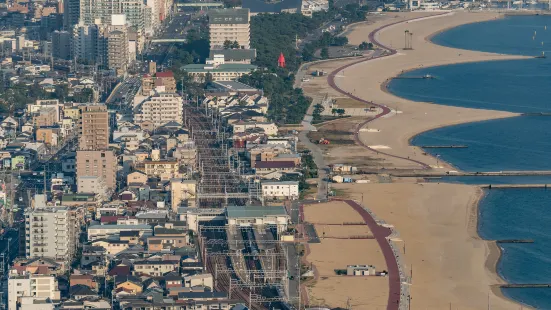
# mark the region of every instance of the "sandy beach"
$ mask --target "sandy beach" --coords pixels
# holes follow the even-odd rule
[[[367,225],[340,225],[344,223],[358,223],[360,219],[358,213],[346,203],[338,201],[308,205],[304,206],[305,221],[314,224],[321,242],[309,244],[309,253],[304,260],[314,265],[316,272],[316,278],[313,284],[308,285],[308,298],[310,306],[345,307],[349,298],[354,309],[386,309],[388,294],[388,277],[362,276],[357,277],[349,276],[337,276],[334,269],[346,269],[347,265],[363,264],[374,265],[378,271],[386,270],[387,267],[382,253],[376,241],[372,239],[333,239],[333,237],[343,238],[370,234]]]
[[[492,290],[496,284],[505,283],[495,274],[495,265],[499,256],[499,251],[495,243],[482,240],[477,236],[477,203],[481,193],[481,188],[469,185],[428,183],[423,184],[407,183],[392,183],[388,184],[333,184],[334,188],[346,190],[347,196],[360,201],[363,192],[365,204],[380,218],[393,225],[399,233],[399,238],[404,242],[396,242],[403,252],[405,246],[406,273],[413,271],[411,290],[412,301],[410,309],[449,309],[451,303],[452,309],[487,309],[489,293],[492,309],[519,309],[518,305],[502,297],[499,290]]]
[[[518,309],[519,305],[503,297],[496,285],[504,282],[495,274],[495,266],[499,257],[499,250],[494,242],[482,241],[477,234],[477,204],[482,194],[480,187],[456,184],[419,184],[410,180],[381,184],[376,179],[370,184],[336,184],[332,187],[343,192],[343,196],[361,201],[363,196],[364,204],[380,218],[394,226],[404,244],[405,270],[409,273],[413,268],[411,309],[487,309],[488,297],[494,309]],[[394,96],[384,90],[385,82],[404,71],[424,67],[464,62],[521,59],[525,57],[455,49],[434,45],[427,39],[435,33],[463,24],[500,18],[500,14],[457,12],[449,15],[393,25],[379,32],[376,39],[399,50],[397,55],[364,62],[348,68],[337,74],[336,83],[340,88],[363,99],[388,106],[397,112],[371,122],[358,136],[367,146],[376,146],[388,153],[417,160],[430,165],[437,171],[443,172],[454,168],[424,153],[421,149],[409,145],[409,141],[413,136],[430,129],[462,123],[514,116],[517,114],[507,112],[453,107],[420,102],[414,102]],[[330,163],[346,163],[352,155],[357,162],[358,157],[377,162],[386,169],[419,169],[420,165],[362,149],[357,144],[322,148],[326,159]],[[388,13],[384,18],[378,17],[374,22],[355,26],[347,34],[351,44],[357,44],[367,40],[370,32],[384,25],[428,15],[426,13]],[[344,96],[327,86],[327,79],[317,78],[303,85],[305,92],[318,100],[326,95],[338,98]],[[342,60],[310,66],[309,70],[319,69],[330,72],[352,60]],[[413,33],[413,50],[402,50],[405,29]],[[352,134],[351,125],[360,123],[361,119],[342,120],[343,136]],[[338,132],[339,123],[332,123],[332,132]]]

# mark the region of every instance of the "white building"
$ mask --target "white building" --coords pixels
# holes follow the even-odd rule
[[[267,122],[249,122],[242,121],[232,124],[233,128],[233,132],[236,133],[240,133],[244,132],[248,129],[258,128],[263,129],[265,134],[269,136],[276,135],[277,135],[278,131],[278,127],[275,123]]]
[[[250,13],[249,9],[215,9],[208,11],[210,35],[210,49],[224,48],[224,41],[237,42],[240,49],[250,49]]]
[[[276,225],[279,232],[286,230],[289,222],[290,218],[283,206],[228,206],[226,209],[228,226],[272,225]]]
[[[56,277],[53,275],[38,275],[30,274],[19,276],[16,271],[14,274],[10,274],[8,281],[8,310],[18,310],[17,304],[22,302],[25,299],[24,303],[27,304],[29,309],[36,309],[31,307],[30,301],[36,301],[44,301],[47,299],[56,300],[60,300],[60,292],[58,288],[58,283]]]
[[[46,257],[56,259],[61,259],[69,263],[76,252],[76,246],[78,235],[80,228],[79,224],[73,217],[73,212],[66,207],[45,207],[43,208],[27,209],[25,216],[25,226],[27,238],[26,241],[26,255],[28,258],[37,257]]]
[[[139,225],[114,225],[92,225],[88,227],[88,241],[93,241],[97,239],[106,238],[110,236],[117,235],[122,231],[138,231],[142,233],[140,234],[147,233],[151,233],[152,229],[150,225],[141,224]]]
[[[115,130],[113,132],[113,142],[117,143],[136,140],[141,141],[148,137],[148,136],[140,127],[136,126],[122,126]]]
[[[173,212],[177,212],[179,207],[180,207],[184,204],[188,207],[196,207],[196,197],[197,181],[193,180],[185,180],[180,178],[170,179],[171,193],[171,204]]]
[[[175,121],[181,124],[183,121],[183,101],[182,97],[174,93],[160,93],[149,97],[137,106],[139,112],[134,114],[134,119],[137,124],[139,124],[147,121],[152,123],[156,127],[162,126],[172,121]]]
[[[299,181],[281,181],[279,182],[262,182],[262,189],[263,197],[269,199],[297,199],[299,196]]]

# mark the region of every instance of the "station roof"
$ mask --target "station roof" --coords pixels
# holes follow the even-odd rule
[[[227,214],[228,218],[256,218],[270,216],[286,216],[287,214],[285,208],[282,206],[227,206]]]

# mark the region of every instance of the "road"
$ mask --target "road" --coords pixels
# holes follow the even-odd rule
[[[175,13],[172,19],[164,23],[163,27],[154,39],[185,39],[189,30],[194,27],[193,21],[201,15],[194,15],[187,13]],[[169,57],[176,43],[172,42],[159,43],[153,43],[148,46],[143,57],[146,60],[156,62],[159,69],[161,69],[165,66],[169,67]]]
[[[165,27],[161,31],[160,35],[155,38],[158,39],[184,39],[186,36],[186,31],[185,29],[188,25],[188,23],[191,19],[192,15],[188,13],[181,13],[181,12],[173,15],[172,19],[167,23],[165,23]]]
[[[124,104],[128,104],[132,102],[135,95],[141,85],[141,81],[140,77],[130,77],[126,79],[117,86],[112,92],[106,101],[106,105],[112,105],[117,104],[119,105]]]

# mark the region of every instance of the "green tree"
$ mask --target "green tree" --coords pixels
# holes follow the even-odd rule
[[[234,49],[239,49],[240,47],[239,43],[236,41],[235,41],[231,44],[231,48]]]
[[[329,58],[329,54],[328,49],[327,47],[324,47],[321,49],[320,56],[322,59],[326,59]]]
[[[342,117],[345,113],[345,109],[337,109],[337,111],[336,111],[339,116]]]
[[[363,41],[358,47],[359,50],[371,50],[373,49],[373,45],[370,41],[369,43],[365,41]]]
[[[211,73],[209,72],[207,72],[207,75],[206,73],[204,81],[207,85],[208,84],[213,82],[213,77]]]
[[[332,38],[331,45],[338,46],[343,46],[347,44],[348,44],[348,38],[346,37],[337,36]]]
[[[323,105],[319,104],[316,104],[314,107],[313,114],[312,112],[313,120],[316,121],[320,121],[321,119],[321,113],[323,113],[324,109]]]
[[[223,48],[226,49],[230,49],[232,45],[232,42],[229,40],[225,40],[223,44]]]

